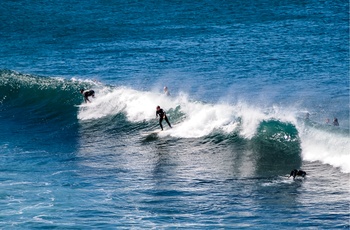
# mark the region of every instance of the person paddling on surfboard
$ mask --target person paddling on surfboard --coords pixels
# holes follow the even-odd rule
[[[88,98],[90,96],[92,96],[94,99],[95,93],[94,91],[90,89],[91,90],[87,90],[81,89],[80,92],[84,97],[85,103],[86,103],[88,102],[86,101],[91,102]]]
[[[172,128],[170,123],[168,119],[164,110],[159,107],[161,106],[157,106],[156,109],[156,115],[157,119],[159,114],[159,124],[161,128],[162,132],[163,131],[163,127],[162,124],[163,118],[166,121],[170,128]]]

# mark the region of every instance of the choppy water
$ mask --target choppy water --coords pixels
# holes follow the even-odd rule
[[[349,99],[349,5],[347,1],[275,1],[235,2],[213,1],[192,2],[88,1],[77,3],[66,1],[55,2],[4,1],[0,5],[1,32],[0,41],[0,114],[2,131],[0,135],[0,229],[60,228],[65,229],[105,229],[156,228],[216,229],[315,228],[320,229],[349,228],[349,174],[350,170]],[[152,133],[160,128],[154,114],[158,104],[167,112],[174,129],[169,129],[164,121],[165,132]],[[84,104],[79,88],[93,88],[97,94],[92,103]],[[301,168],[308,173],[305,179],[288,179],[289,172],[295,168]],[[335,116],[339,119],[339,128],[325,122],[327,118],[332,122]],[[169,87],[171,96],[167,97],[161,92],[165,84]]]

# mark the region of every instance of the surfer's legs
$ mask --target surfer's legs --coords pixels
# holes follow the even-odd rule
[[[162,122],[163,118],[164,117],[160,117],[159,122],[159,124],[161,128],[162,131],[163,129]]]
[[[167,116],[165,116],[165,120],[169,126],[171,128],[172,128],[170,122],[168,120]]]

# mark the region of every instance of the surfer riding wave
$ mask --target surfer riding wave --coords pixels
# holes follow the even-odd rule
[[[166,121],[170,128],[172,128],[170,123],[168,119],[164,110],[159,107],[161,106],[157,106],[156,109],[156,116],[157,118],[159,114],[159,124],[161,128],[162,132],[163,131],[163,127],[162,124],[163,118]]]

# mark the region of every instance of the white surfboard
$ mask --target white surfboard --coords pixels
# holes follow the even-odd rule
[[[153,131],[141,132],[140,135],[146,137],[152,135],[156,135],[161,132],[163,131],[159,130],[155,130]]]
[[[86,104],[75,105],[73,106],[80,108],[84,108],[89,106],[89,104],[85,103]]]

